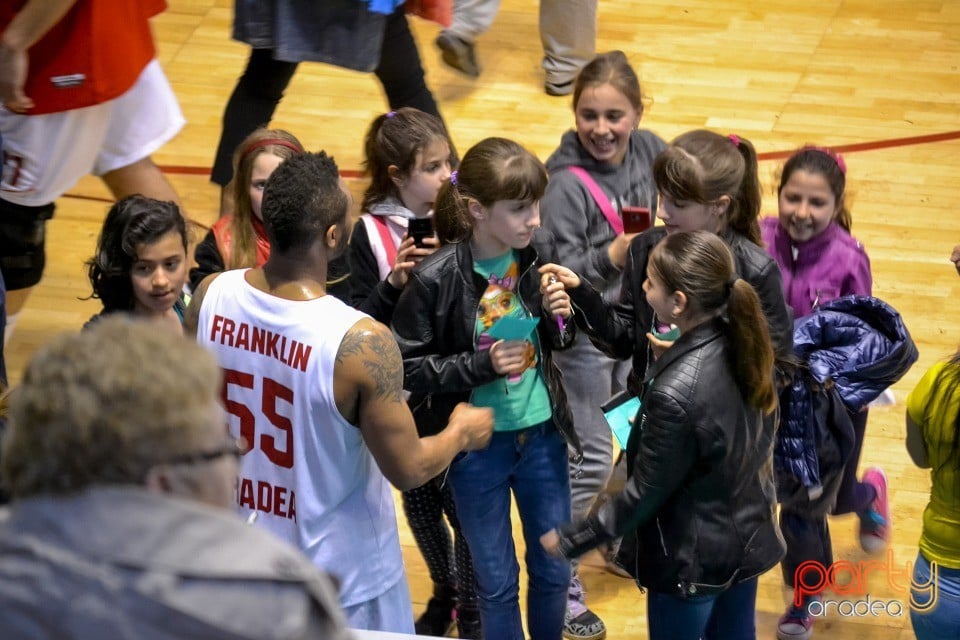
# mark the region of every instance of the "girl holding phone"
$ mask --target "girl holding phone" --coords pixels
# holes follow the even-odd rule
[[[437,249],[439,241],[432,231],[431,218],[438,191],[451,175],[452,144],[440,118],[412,108],[403,108],[378,116],[372,123],[365,138],[365,171],[371,180],[361,204],[362,214],[353,231],[348,252],[349,268],[349,303],[386,324],[390,323],[394,307],[413,267]]]

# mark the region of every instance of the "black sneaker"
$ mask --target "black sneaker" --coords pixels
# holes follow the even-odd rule
[[[458,638],[476,640],[483,640],[482,629],[479,611],[476,606],[463,605],[457,608],[456,624],[458,631]]]
[[[573,574],[568,591],[567,605],[564,618],[563,637],[569,640],[603,640],[606,636],[606,627],[602,620],[594,613],[585,606],[585,591],[578,575]]]
[[[606,636],[606,628],[603,622],[598,616],[588,609],[583,610],[579,615],[574,616],[568,608],[565,617],[564,626],[562,636],[569,640],[603,640]]]
[[[454,69],[472,78],[478,78],[481,70],[476,59],[475,45],[447,32],[441,32],[435,41],[436,46],[441,50],[443,62]]]
[[[418,635],[443,636],[452,630],[455,624],[455,617],[456,591],[446,587],[435,587],[433,596],[429,599],[425,612],[415,621],[415,630]]]

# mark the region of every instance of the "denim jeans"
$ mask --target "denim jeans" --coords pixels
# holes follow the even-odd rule
[[[911,609],[910,613],[911,621],[917,640],[955,640],[960,637],[960,569],[950,569],[938,566],[938,579],[936,587],[936,602],[930,611],[920,612]],[[931,565],[922,553],[918,553],[914,569],[913,584],[926,585],[930,580]],[[917,604],[922,606],[928,603],[931,595],[912,588],[912,597]]]
[[[570,578],[570,565],[567,560],[547,554],[539,542],[540,535],[571,519],[566,443],[551,420],[533,427],[517,431],[495,432],[486,450],[463,453],[452,464],[448,476],[453,492],[461,527],[473,556],[482,626],[485,638],[500,640],[524,640],[519,605],[519,568],[511,528],[511,490],[516,501],[526,545],[525,559],[528,577],[527,620],[530,637],[534,640],[561,640],[567,591]]]
[[[755,606],[758,578],[736,584],[720,594],[693,598],[682,598],[672,595],[650,591],[648,595],[649,640],[756,640]]]

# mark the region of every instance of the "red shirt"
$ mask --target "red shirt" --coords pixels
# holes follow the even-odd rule
[[[33,115],[59,112],[96,105],[118,97],[131,88],[145,67],[156,55],[149,19],[166,9],[166,0],[78,0],[62,19],[28,50],[29,68],[24,92],[37,105],[27,113]],[[18,11],[26,4],[26,0],[0,3],[0,33],[5,30]]]

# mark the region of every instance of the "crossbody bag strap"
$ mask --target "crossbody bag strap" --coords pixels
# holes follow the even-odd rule
[[[582,182],[589,192],[612,228],[618,236],[624,232],[623,221],[617,213],[609,199],[597,183],[584,168],[577,166],[570,166],[566,168]]]

